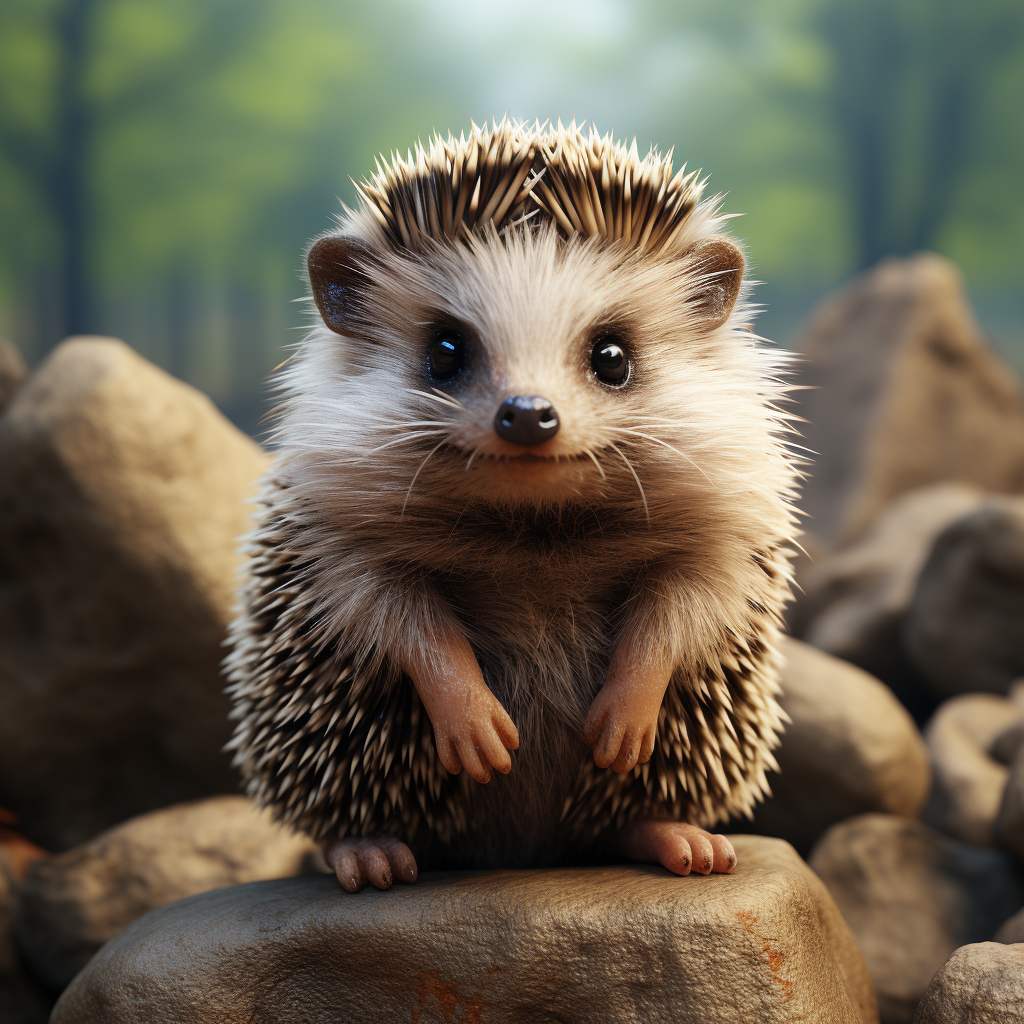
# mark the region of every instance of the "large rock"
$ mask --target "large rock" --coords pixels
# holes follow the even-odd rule
[[[906,260],[887,260],[823,302],[794,346],[804,358],[798,382],[813,389],[800,392],[800,414],[810,421],[804,429],[807,446],[816,453],[812,475],[804,486],[801,505],[821,537],[832,544],[860,535],[896,496],[934,481],[953,480],[969,481],[989,490],[1010,493],[1024,491],[1024,392],[1010,368],[984,343],[965,298],[962,279],[952,263],[929,253]]]
[[[990,941],[965,946],[957,950],[932,980],[913,1020],[913,1024],[1024,1024],[1024,945],[1001,945]]]
[[[938,702],[920,683],[902,648],[903,624],[934,541],[944,528],[977,508],[985,498],[979,489],[965,484],[940,483],[911,492],[894,501],[862,539],[838,552],[819,556],[799,578],[802,589],[789,616],[793,631],[811,644],[867,670],[894,689],[922,721]]]
[[[7,339],[0,337],[0,411],[6,405],[27,376],[28,370],[20,351]]]
[[[882,1024],[908,1024],[932,977],[959,946],[991,939],[999,926],[1024,904],[1024,883],[1008,854],[956,842],[921,822],[874,814],[850,819],[831,828],[815,847],[809,862],[831,892],[864,955],[876,988]]]
[[[767,1024],[798,1021],[814,1024],[853,1024],[878,1020],[863,959],[825,889],[788,845],[772,838],[735,837],[739,861],[735,875],[679,878],[647,866],[428,874],[414,886],[346,895],[331,878],[262,883],[206,894],[164,908],[144,917],[100,952],[64,993],[51,1024],[177,1024],[242,1024],[382,1024],[396,1021],[581,1022],[672,1022],[676,1024]]]
[[[1024,498],[991,497],[980,508],[946,528],[936,540],[922,572],[903,628],[905,648],[913,665],[933,690],[942,695],[979,691],[1006,693],[1013,681],[1024,674]]]
[[[791,719],[776,755],[782,774],[769,776],[773,796],[755,812],[757,830],[788,840],[804,854],[830,825],[855,815],[876,810],[915,818],[929,794],[931,775],[927,750],[913,720],[887,687],[863,671],[794,639],[783,639],[782,706]]]
[[[48,849],[65,849],[132,815],[182,800],[238,788],[222,746],[228,735],[228,706],[218,668],[237,575],[237,540],[248,528],[250,509],[245,503],[266,460],[258,447],[221,416],[206,397],[145,361],[121,342],[107,339],[74,339],[63,343],[18,391],[0,419],[0,749],[0,803],[18,814],[28,837]]]
[[[944,702],[925,728],[925,739],[931,759],[934,782],[923,816],[926,821],[947,834],[964,842],[988,846],[995,845],[994,827],[1009,776],[1009,769],[991,754],[995,741],[1022,719],[1021,709],[1008,699],[989,694],[966,694]]]
[[[178,899],[216,888],[259,880],[297,876],[319,851],[313,841],[276,825],[268,812],[257,809],[242,796],[223,796],[177,806],[140,816],[97,836],[84,845],[47,860],[35,862],[19,890],[15,926],[19,946],[37,977],[56,989],[64,988],[102,945],[148,911]]]

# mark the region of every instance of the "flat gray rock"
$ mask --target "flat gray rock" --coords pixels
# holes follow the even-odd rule
[[[956,951],[931,982],[918,1008],[912,1024],[1024,1024],[1024,944],[1001,945],[992,941],[963,946]]]
[[[485,1021],[496,1024],[530,1021],[702,1024],[774,1024],[864,1024],[878,1020],[864,961],[825,888],[788,845],[776,839],[735,836],[739,862],[735,875],[679,878],[648,866],[430,874],[413,886],[345,895],[331,877],[256,883],[192,897],[148,914],[103,948],[60,998],[50,1024],[329,1024],[389,1024],[396,1021]]]

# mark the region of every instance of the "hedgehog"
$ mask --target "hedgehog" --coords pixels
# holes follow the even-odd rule
[[[707,180],[654,148],[646,155],[593,129],[505,120],[385,158],[356,188],[359,202],[306,252],[313,328],[279,371],[272,466],[262,483],[226,668],[236,728],[229,746],[251,797],[318,841],[345,890],[415,881],[420,870],[521,867],[628,860],[658,864],[677,874],[732,871],[736,852],[712,826],[751,812],[766,793],[784,716],[777,702],[781,613],[789,592],[798,463],[790,441],[783,354],[753,334],[743,251],[727,234],[720,196],[704,197]]]

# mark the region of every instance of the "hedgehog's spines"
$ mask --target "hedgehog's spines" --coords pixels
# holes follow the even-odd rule
[[[653,148],[640,160],[635,139],[627,146],[591,128],[587,137],[574,123],[552,129],[538,123],[531,126],[505,118],[489,128],[473,125],[468,137],[434,135],[425,146],[419,141],[414,152],[378,158],[376,172],[355,186],[360,202],[393,248],[420,249],[428,241],[451,244],[491,228],[500,231],[538,212],[555,222],[565,236],[599,237],[626,247],[656,251],[673,244],[700,199],[705,183],[683,168],[673,175],[671,151],[664,156]]]
[[[321,840],[380,831],[412,836],[421,826],[447,845],[467,829],[467,795],[461,780],[442,771],[434,746],[431,727],[412,688],[406,683],[383,688],[349,663],[339,663],[337,654],[305,648],[311,601],[298,583],[305,568],[290,555],[293,524],[284,515],[266,523],[250,549],[254,558],[249,587],[250,619],[233,627],[235,647],[228,664],[239,725],[231,745],[250,794],[260,804],[272,806],[281,819]],[[746,624],[730,625],[715,664],[707,664],[694,678],[674,678],[659,714],[658,741],[651,761],[622,777],[585,762],[573,793],[562,810],[561,821],[579,846],[591,845],[641,813],[667,814],[707,827],[726,817],[749,816],[755,803],[769,792],[766,772],[779,769],[771,752],[782,726],[782,713],[776,701],[779,612],[756,603]],[[780,605],[786,565],[781,549],[760,555]]]

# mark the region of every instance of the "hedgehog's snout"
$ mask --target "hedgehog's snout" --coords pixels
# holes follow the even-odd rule
[[[499,437],[511,443],[527,447],[538,445],[556,436],[560,426],[559,417],[552,403],[546,398],[539,396],[513,396],[505,400],[500,406],[495,416],[494,427]]]

